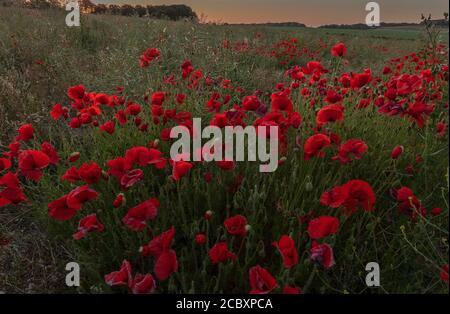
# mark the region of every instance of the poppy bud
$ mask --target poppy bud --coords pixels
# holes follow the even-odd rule
[[[102,174],[103,179],[107,181],[108,179],[109,181],[109,174],[105,171],[103,169]]]
[[[421,155],[417,155],[416,158],[416,162],[419,163],[423,162],[423,157]]]
[[[432,216],[436,216],[440,214],[441,214],[442,210],[442,208],[432,208],[430,212]]]
[[[159,139],[155,139],[153,142],[153,148],[157,148],[159,146],[160,140]]]
[[[205,220],[209,220],[213,214],[214,213],[210,210],[209,210],[205,212],[204,217]]]
[[[117,208],[125,204],[126,200],[124,195],[123,193],[119,193],[115,199],[113,203],[114,208]]]
[[[391,154],[391,158],[394,159],[398,159],[399,156],[403,153],[404,149],[404,147],[400,145],[396,146],[392,151]]]
[[[140,126],[142,122],[142,119],[140,117],[136,117],[134,121],[134,122],[136,126]]]
[[[78,160],[80,157],[81,156],[79,152],[76,152],[72,153],[69,157],[69,162],[73,162],[72,163]]]
[[[313,185],[311,181],[310,181],[308,177],[308,180],[305,185],[305,190],[309,192],[313,190]]]
[[[245,231],[247,232],[251,230],[251,225],[247,224],[246,226],[245,224]]]
[[[203,234],[197,234],[195,237],[195,242],[200,245],[204,245],[202,244],[206,243],[206,236]]]
[[[259,251],[258,253],[261,258],[264,258],[265,256],[265,251],[263,246]]]

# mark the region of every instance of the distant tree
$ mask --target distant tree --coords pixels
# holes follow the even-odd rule
[[[158,6],[151,6],[147,7],[149,16],[154,18],[161,19],[178,20],[183,19],[187,19],[196,20],[197,16],[195,12],[188,6],[184,5],[162,5]]]
[[[89,0],[77,0],[79,5],[82,12],[87,13],[92,13],[95,11],[96,5]]]
[[[121,14],[121,7],[118,5],[109,5],[108,7],[108,11],[110,14],[117,15]]]
[[[0,5],[5,7],[10,6],[14,5],[13,4],[13,1],[11,0],[0,0]]]
[[[107,13],[108,9],[108,7],[104,4],[99,4],[95,6],[93,13],[96,14],[103,14]]]
[[[142,17],[146,15],[147,13],[147,8],[143,6],[139,5],[137,5],[134,7],[136,14],[140,17]]]
[[[120,11],[121,15],[127,16],[131,16],[135,14],[135,8],[131,5],[125,4],[120,7]]]

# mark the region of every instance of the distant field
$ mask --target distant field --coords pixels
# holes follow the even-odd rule
[[[207,70],[215,74],[244,81],[253,89],[262,89],[272,86],[283,70],[276,61],[252,54],[235,55],[231,67],[228,59],[216,60],[210,52],[221,47],[222,41],[241,42],[248,41],[254,50],[268,48],[281,39],[298,38],[300,45],[322,57],[329,51],[320,47],[330,46],[332,42],[344,41],[348,49],[349,69],[358,70],[368,65],[377,70],[390,58],[413,52],[423,45],[424,30],[394,30],[383,29],[370,31],[358,30],[344,30],[280,27],[194,25],[182,22],[169,22],[117,16],[87,16],[83,18],[81,28],[67,28],[64,23],[65,15],[57,12],[22,10],[1,8],[0,28],[0,56],[3,93],[0,97],[3,113],[14,121],[31,113],[37,114],[59,100],[69,85],[82,81],[88,86],[94,86],[99,90],[108,90],[117,85],[126,84],[130,91],[140,93],[145,89],[145,79],[136,66],[136,58],[146,47],[162,43],[169,54],[168,63],[189,58],[196,64],[208,66]],[[10,127],[1,120],[1,128],[6,131]],[[299,59],[300,63],[309,61],[309,55]],[[44,61],[44,66],[35,65],[40,60]],[[256,38],[257,33],[263,36]]]

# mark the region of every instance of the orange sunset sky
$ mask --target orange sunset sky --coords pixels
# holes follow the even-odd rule
[[[288,21],[304,23],[309,26],[316,26],[326,24],[341,24],[364,23],[366,14],[365,5],[370,1],[355,0],[168,0],[93,0],[94,3],[117,4],[137,4],[146,5],[175,4],[187,4],[199,15],[203,13],[209,21],[238,23],[284,22]],[[442,14],[449,11],[449,0],[379,0],[382,22],[418,22],[421,13],[430,14],[435,18],[442,18]]]

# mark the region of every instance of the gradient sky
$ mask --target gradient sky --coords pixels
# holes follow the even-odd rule
[[[282,22],[289,21],[300,22],[310,26],[316,26],[326,24],[341,24],[364,23],[366,14],[365,5],[370,1],[358,0],[92,0],[96,3],[117,4],[151,4],[155,5],[162,4],[187,4],[199,15],[203,13],[209,21],[236,23]],[[427,14],[431,13],[434,18],[442,18],[442,14],[449,11],[449,0],[378,0],[380,7],[381,22],[419,22],[421,12]]]

